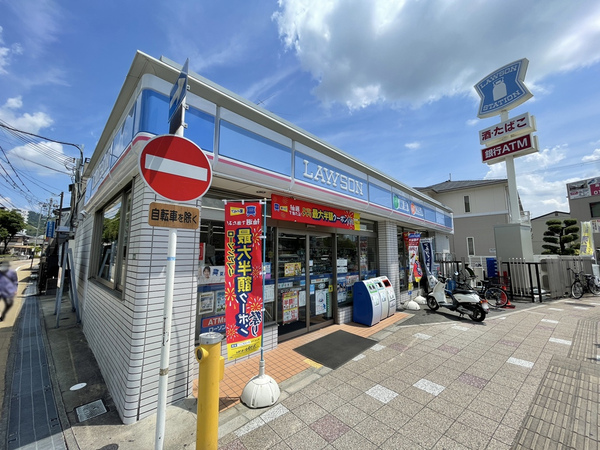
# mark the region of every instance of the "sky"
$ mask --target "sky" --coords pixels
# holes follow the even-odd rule
[[[37,210],[51,199],[57,205],[61,191],[68,206],[71,171],[77,157],[91,158],[137,49],[156,58],[163,56],[182,64],[189,58],[191,70],[253,102],[409,186],[423,187],[447,181],[507,178],[505,164],[482,164],[479,131],[500,122],[499,116],[483,119],[477,117],[480,100],[474,87],[484,77],[511,62],[527,57],[529,63],[524,82],[534,97],[509,112],[509,118],[527,112],[536,117],[539,152],[515,159],[517,186],[524,209],[534,218],[555,211],[569,212],[566,183],[600,176],[600,1],[529,0],[276,0],[185,0],[177,2],[142,0],[90,2],[67,0],[0,0],[0,126],[0,177],[0,206]],[[11,132],[8,126],[43,138]]]

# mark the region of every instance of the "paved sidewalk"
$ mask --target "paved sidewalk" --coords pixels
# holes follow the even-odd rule
[[[332,370],[314,363],[293,377],[279,383],[282,393],[279,401],[270,408],[253,410],[239,403],[219,414],[219,449],[340,449],[401,448],[420,449],[599,448],[598,405],[600,350],[599,341],[600,297],[586,297],[581,300],[566,299],[503,311],[495,311],[481,324],[468,319],[448,321],[440,314],[441,323],[410,325],[412,320],[401,320],[370,336],[377,344],[337,370]],[[56,328],[53,296],[37,297],[52,386],[62,428],[62,440],[68,449],[128,450],[154,447],[155,415],[128,426],[121,423],[93,356],[65,296],[61,305],[60,328]],[[168,407],[165,440],[165,449],[195,448],[196,400],[191,398]],[[108,411],[85,421],[80,421],[75,410],[100,398]],[[84,389],[70,390],[81,382],[87,383]],[[0,345],[0,363],[6,352]],[[266,369],[274,368],[276,363],[270,362]]]
[[[469,321],[410,327],[397,324],[377,334],[379,343],[339,369],[333,371],[325,368],[308,370],[290,384],[285,383],[282,399],[268,410],[251,411],[241,406],[222,415],[232,419],[222,425],[220,449],[316,449],[323,448],[356,449],[386,448],[393,449],[421,449],[598,448],[600,431],[598,427],[599,353],[598,328],[600,297],[587,297],[579,301],[555,301],[489,318],[480,325]]]

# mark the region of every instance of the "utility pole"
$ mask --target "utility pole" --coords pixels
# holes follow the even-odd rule
[[[39,230],[41,219],[42,213],[42,209],[45,205],[44,203],[40,203],[40,211],[38,214],[38,222],[36,230],[35,240],[34,247],[32,253],[32,257],[31,261],[30,270],[32,269],[33,265],[33,260],[35,255],[35,251],[37,247],[38,240],[39,234]]]

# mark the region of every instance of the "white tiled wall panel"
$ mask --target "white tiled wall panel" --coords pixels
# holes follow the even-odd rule
[[[395,290],[396,298],[400,298],[399,279],[398,246],[398,232],[397,225],[392,222],[380,221],[378,224],[378,235],[380,274],[387,276]]]
[[[165,275],[169,229],[150,227],[147,222],[149,204],[153,201],[166,202],[150,191],[137,177],[134,184],[129,246],[127,280],[123,294],[108,289],[92,280],[85,283],[90,274],[87,265],[91,245],[93,217],[87,217],[83,225],[84,233],[79,234],[75,249],[79,266],[76,267],[79,284],[84,332],[97,360],[123,422],[128,425],[156,412],[158,377],[161,350]],[[199,241],[199,231],[179,229],[177,233],[176,263],[173,296],[172,323],[170,339],[169,377],[167,398],[170,403],[190,396],[193,379],[197,377],[198,365],[194,356],[194,342],[197,296],[197,268]]]

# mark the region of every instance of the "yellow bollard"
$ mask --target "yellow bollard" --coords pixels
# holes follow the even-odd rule
[[[195,356],[199,363],[198,395],[197,408],[197,429],[196,450],[217,450],[218,444],[219,400],[219,382],[224,378],[224,359],[221,355],[221,342],[223,337],[220,333],[210,332],[200,334],[200,346],[195,348]]]

